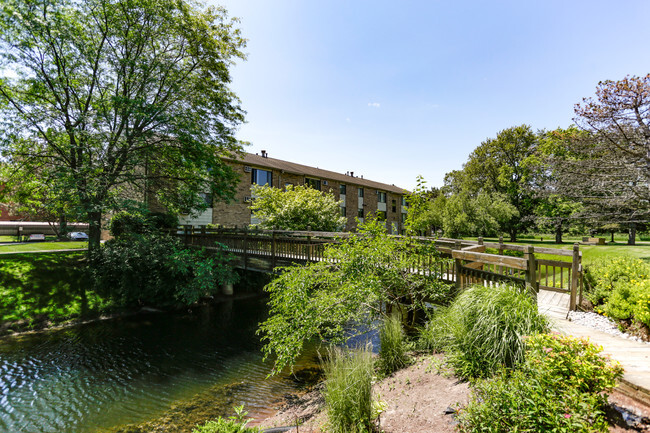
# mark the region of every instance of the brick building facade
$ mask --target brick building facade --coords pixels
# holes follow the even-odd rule
[[[362,219],[371,214],[377,214],[384,220],[389,231],[395,234],[402,233],[406,208],[404,200],[405,190],[395,186],[373,181],[356,176],[352,173],[343,174],[281,160],[269,158],[264,150],[261,155],[246,153],[242,159],[227,161],[241,177],[237,186],[234,200],[229,203],[215,203],[203,213],[194,218],[182,217],[180,223],[198,225],[217,224],[230,227],[235,226],[241,227],[258,222],[250,210],[252,184],[269,184],[273,187],[282,188],[288,185],[301,185],[308,184],[317,189],[332,193],[336,199],[342,201],[341,212],[347,219],[346,232],[356,229],[356,217]]]

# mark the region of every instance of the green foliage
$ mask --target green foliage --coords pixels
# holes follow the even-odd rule
[[[159,231],[172,229],[178,227],[178,217],[174,215],[166,213],[150,213],[145,210],[123,210],[116,213],[111,219],[109,223],[109,228],[111,235],[117,238],[127,237],[141,235],[147,233],[155,233]]]
[[[443,220],[443,231],[447,237],[459,237],[471,235],[484,236],[490,236],[497,235],[513,217],[518,216],[518,211],[513,205],[509,203],[503,195],[496,193],[480,193],[472,198],[465,190],[448,198],[445,205]]]
[[[418,243],[408,239],[397,239],[389,236],[384,225],[371,217],[358,227],[359,234],[350,236],[326,247],[324,261],[281,269],[280,273],[265,289],[270,295],[270,314],[268,319],[261,324],[259,331],[263,336],[265,356],[275,355],[275,373],[292,363],[301,352],[304,342],[316,337],[334,342],[344,342],[349,336],[349,324],[358,324],[360,329],[371,329],[377,326],[376,318],[382,315],[381,305],[407,301],[411,308],[423,307],[424,300],[440,304],[446,303],[451,288],[440,281],[436,273],[420,273],[408,271],[428,261],[432,270],[440,269],[439,263],[441,259],[432,245]]]
[[[526,362],[525,369],[532,372],[547,383],[574,387],[581,392],[597,395],[610,390],[616,386],[616,382],[622,375],[623,368],[617,362],[601,356],[602,348],[591,344],[587,339],[555,334],[540,334],[526,339]]]
[[[608,426],[598,397],[590,394],[580,393],[576,388],[568,387],[560,396],[547,389],[547,383],[535,377],[520,371],[515,371],[510,376],[502,375],[492,379],[478,381],[474,384],[471,400],[459,413],[459,431],[466,433],[483,432],[487,433],[536,432],[579,433],[608,432]]]
[[[463,175],[455,178],[463,183],[458,189],[466,190],[473,195],[483,192],[489,194],[497,193],[503,196],[506,202],[513,206],[517,212],[510,217],[504,225],[504,229],[510,233],[511,241],[515,241],[518,233],[531,227],[533,222],[532,217],[538,201],[535,190],[539,182],[541,173],[537,149],[539,142],[539,138],[527,124],[501,130],[495,138],[486,140],[471,153],[463,169]]]
[[[384,319],[384,323],[380,331],[380,339],[379,364],[381,372],[386,375],[405,367],[408,363],[409,359],[406,353],[406,348],[405,337],[400,318],[396,315],[392,315]]]
[[[85,216],[90,223],[90,249],[98,248],[102,214],[124,207],[125,197],[140,192],[173,211],[206,207],[200,194],[208,191],[217,197],[227,199],[234,195],[235,172],[220,157],[238,152],[241,148],[233,133],[244,118],[238,99],[229,88],[230,78],[229,69],[235,59],[243,58],[244,40],[223,8],[205,8],[192,0],[169,1],[165,0],[5,0],[0,11],[0,63],[12,67],[0,69],[0,145],[4,161],[9,168],[3,181],[5,195],[33,190],[46,211]]]
[[[229,265],[229,256],[224,253],[209,255],[203,251],[184,247],[179,240],[171,236],[155,234],[145,234],[135,238],[116,239],[106,242],[102,248],[93,254],[91,271],[95,289],[101,295],[111,299],[118,305],[131,306],[147,303],[162,306],[176,303],[189,304],[196,302],[200,297],[217,292],[220,284],[235,281],[237,275]]]
[[[584,340],[565,336],[543,334],[526,339],[526,361],[518,371],[503,372],[494,378],[474,383],[472,397],[468,405],[459,414],[460,432],[484,432],[505,433],[515,431],[542,432],[608,432],[608,425],[604,418],[603,406],[607,398],[605,393],[611,390],[622,375],[622,367],[598,355],[601,350]]]
[[[246,418],[248,412],[244,410],[244,406],[242,405],[234,408],[236,415],[231,416],[227,419],[220,417],[212,421],[210,421],[192,430],[192,433],[258,433],[262,430],[256,427],[246,427],[250,420]]]
[[[354,350],[348,353],[335,349],[329,352],[329,360],[324,364],[325,378],[325,388],[324,395],[328,418],[328,431],[332,433],[363,433],[373,431],[371,422],[373,413],[372,394],[373,363],[372,352],[367,348],[360,350]]]
[[[417,183],[416,187],[413,192],[406,195],[406,201],[408,205],[408,210],[404,224],[407,233],[411,235],[415,235],[427,232],[434,224],[431,204],[426,186],[426,181],[422,176],[418,175],[416,179]]]
[[[251,209],[256,217],[260,219],[260,225],[266,229],[299,230],[330,231],[341,231],[345,226],[346,218],[341,216],[340,203],[336,201],[333,194],[319,191],[306,185],[302,186],[287,185],[284,191],[274,187],[253,185],[251,189],[254,200]]]
[[[548,331],[548,320],[539,312],[535,300],[521,287],[502,284],[497,287],[471,286],[458,295],[449,307],[439,309],[422,333],[420,346],[436,350],[444,350],[448,355],[448,359],[458,376],[466,378],[489,377],[504,367],[513,368],[522,362],[524,357],[524,342],[522,337]]]
[[[623,283],[639,282],[650,278],[650,265],[640,259],[626,256],[615,256],[611,257],[605,257],[594,261],[586,268],[585,279],[586,297],[596,306],[601,305],[606,303],[617,285]]]

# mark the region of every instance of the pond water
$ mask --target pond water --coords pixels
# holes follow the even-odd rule
[[[181,412],[229,415],[233,413],[232,406],[244,404],[251,417],[262,417],[272,413],[272,407],[287,393],[294,392],[297,386],[288,376],[265,379],[271,364],[262,362],[260,338],[255,335],[258,324],[266,315],[265,301],[259,299],[226,302],[184,314],[150,314],[94,323],[72,328],[0,340],[0,432],[39,432],[76,433],[118,431],[122,426],[165,417],[169,425],[184,417]],[[314,356],[306,356],[297,367],[313,366]],[[192,431],[188,427],[177,429],[170,427],[167,431]]]

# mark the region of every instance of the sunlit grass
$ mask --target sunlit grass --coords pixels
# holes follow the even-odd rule
[[[88,243],[80,241],[67,241],[51,242],[45,241],[47,242],[41,242],[19,243],[7,245],[0,245],[0,254],[7,253],[25,252],[58,250],[71,249],[87,249]]]

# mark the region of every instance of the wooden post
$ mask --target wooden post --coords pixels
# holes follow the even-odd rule
[[[311,230],[311,226],[308,226],[307,229],[308,233],[307,238],[307,262],[310,262],[311,260],[311,238],[310,234]]]
[[[275,269],[276,265],[276,234],[275,230],[273,230],[272,235],[271,249],[271,253],[272,269]]]
[[[462,284],[461,279],[462,278],[461,271],[462,263],[461,259],[455,259],[455,285],[456,289],[460,289],[462,288]],[[455,243],[454,248],[456,250],[460,250],[461,248],[461,242],[457,240]]]
[[[484,241],[483,243],[483,237],[478,237],[478,245],[483,245]]]
[[[526,288],[531,291],[536,300],[537,298],[538,288],[536,274],[536,267],[537,265],[535,259],[533,246],[527,245],[524,249],[524,257],[527,261],[527,269],[525,275],[525,280]]]
[[[577,306],[576,301],[577,292],[578,284],[578,278],[580,263],[579,244],[574,242],[573,250],[572,263],[571,274],[570,297],[570,305],[569,307],[570,311],[575,311]]]
[[[243,230],[243,266],[245,271],[247,268],[247,246],[248,238],[247,240],[248,234],[248,228],[245,226]]]
[[[499,238],[499,242],[498,255],[503,255],[504,250],[503,239],[503,235],[500,235]],[[497,273],[502,274],[503,274],[503,268],[502,266],[498,266],[497,269]]]

